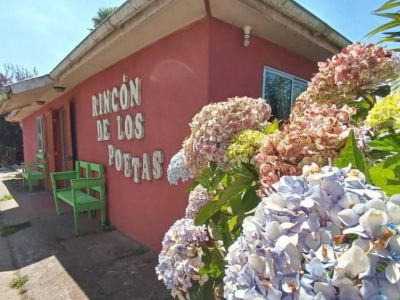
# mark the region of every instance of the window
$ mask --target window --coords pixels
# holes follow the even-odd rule
[[[279,119],[287,119],[290,113],[292,105],[298,96],[306,89],[307,85],[307,81],[283,72],[267,67],[264,68],[263,89],[263,97],[271,106],[272,110],[272,114]]]
[[[45,152],[44,135],[44,118],[41,116],[36,119],[36,130],[37,152],[39,153],[43,153]]]

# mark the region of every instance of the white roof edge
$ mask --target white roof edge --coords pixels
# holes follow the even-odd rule
[[[42,75],[44,76],[35,77],[16,82],[3,87],[0,89],[0,93],[5,94],[17,94],[21,93],[38,88],[45,86],[53,82],[52,78],[48,75]]]
[[[293,0],[255,0],[258,2],[263,2],[291,18],[291,19],[295,20],[303,26],[307,28],[311,31],[324,37],[331,43],[335,46],[342,49],[353,42],[347,38],[339,32],[298,3]]]
[[[59,78],[69,66],[82,57],[98,43],[120,26],[150,4],[156,0],[127,0],[110,16],[106,19],[98,26],[64,58],[49,74],[51,78],[58,80]]]

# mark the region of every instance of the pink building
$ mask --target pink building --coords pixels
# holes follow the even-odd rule
[[[188,124],[193,116],[205,104],[235,96],[263,97],[272,104],[275,115],[284,118],[289,113],[291,104],[317,69],[317,61],[324,60],[345,47],[350,42],[322,21],[293,1],[267,0],[129,0],[87,37],[47,75],[13,84],[0,92],[0,113],[8,113],[8,120],[22,124],[25,160],[32,160],[39,150],[46,153],[50,172],[71,169],[73,160],[84,160],[103,164],[106,168],[107,203],[109,220],[119,230],[154,249],[159,249],[163,234],[170,225],[184,214],[187,198],[185,186],[170,186],[165,175],[169,160],[181,147],[181,142],[189,131]]]

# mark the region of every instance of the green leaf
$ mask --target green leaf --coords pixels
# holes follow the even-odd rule
[[[237,198],[233,198],[230,202],[231,207],[234,214],[237,215],[245,214],[253,209],[259,204],[261,200],[258,196],[256,191],[257,187],[253,186],[251,187],[250,187],[244,192],[242,196]]]
[[[384,97],[390,94],[391,90],[389,85],[385,84],[384,85],[380,85],[379,87],[372,90],[373,96],[374,97],[373,102],[376,103],[376,96]]]
[[[375,150],[372,150],[367,153],[368,157],[372,159],[372,160],[376,160],[383,159],[391,155],[391,152]]]
[[[370,105],[366,100],[362,100],[360,101],[356,101],[352,103],[357,108],[357,112],[355,116],[352,118],[358,123],[359,123],[365,120],[368,115],[370,109]]]
[[[342,168],[347,167],[351,163],[352,167],[357,169],[364,173],[367,177],[365,165],[365,158],[361,150],[359,148],[358,149],[353,129],[350,132],[345,146],[342,150],[339,156],[335,162],[335,166]]]
[[[194,224],[198,225],[205,224],[214,214],[220,210],[222,206],[226,204],[231,199],[237,195],[243,192],[244,189],[249,185],[250,185],[253,179],[248,177],[241,174],[237,174],[234,178],[232,183],[224,191],[223,190],[219,196],[217,195],[216,199],[208,203],[201,207],[198,213]]]
[[[197,180],[203,187],[208,189],[210,186],[209,178],[210,179],[213,175],[213,171],[209,168],[207,168],[203,170],[197,178]]]
[[[223,216],[219,221],[218,223],[218,227],[220,228],[222,235],[222,239],[225,249],[228,249],[230,245],[234,242],[234,237],[231,233],[229,229],[229,225],[228,224],[229,220],[227,216]]]
[[[369,173],[373,184],[379,187],[389,195],[392,195],[400,192],[400,153],[387,159],[382,162],[375,165],[369,169]]]
[[[212,164],[209,168],[204,169],[201,173],[197,178],[197,182],[198,182],[205,188],[210,191],[210,190],[214,190],[224,177],[226,173],[219,169],[216,165]]]
[[[382,11],[387,10],[394,8],[398,6],[400,6],[400,1],[396,0],[390,0],[386,2],[377,9],[374,12],[374,13]]]
[[[214,280],[210,279],[202,285],[199,289],[197,293],[194,297],[193,299],[198,300],[214,300]]]
[[[391,134],[381,137],[378,138],[369,143],[369,145],[372,149],[380,151],[393,152],[399,152],[400,150],[400,133],[395,133],[397,134]]]
[[[278,119],[274,119],[271,124],[264,128],[264,130],[263,130],[265,134],[270,134],[276,131],[279,127],[279,121]]]
[[[228,226],[229,232],[232,232],[235,228],[237,224],[238,218],[237,214],[236,216],[233,216],[228,222]]]
[[[220,227],[218,227],[216,223],[212,220],[209,222],[209,226],[211,229],[212,236],[214,240],[221,240],[223,239],[223,235],[221,231]]]
[[[391,32],[386,32],[383,34],[389,35],[395,37],[400,37],[400,31],[389,31]]]
[[[388,29],[399,26],[400,24],[400,22],[395,20],[396,21],[391,21],[380,26],[372,31],[366,35],[367,38],[371,37],[379,33],[386,31]]]
[[[197,185],[198,187],[199,183],[197,180],[192,182],[187,186],[187,191],[189,192],[194,190],[196,187]]]
[[[398,13],[375,13],[376,16],[384,17],[389,18],[395,20],[400,20],[400,14]]]

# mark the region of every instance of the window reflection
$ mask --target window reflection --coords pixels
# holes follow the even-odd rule
[[[265,68],[264,75],[264,85],[263,98],[266,99],[271,106],[272,110],[272,114],[279,119],[286,119],[288,118],[293,104],[297,97],[305,90],[307,86],[307,82],[303,80],[294,77],[289,74],[282,72],[269,68]]]

